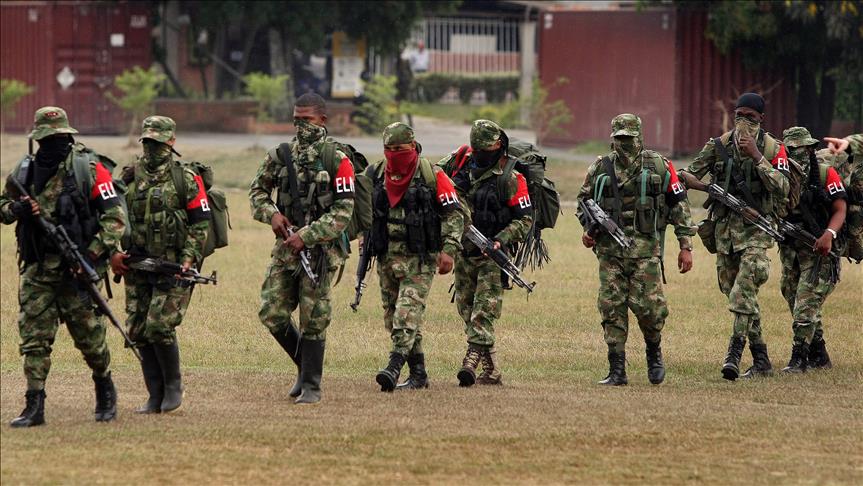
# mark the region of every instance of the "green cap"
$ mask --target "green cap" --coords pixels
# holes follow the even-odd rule
[[[641,119],[637,115],[631,114],[620,114],[613,118],[611,123],[612,129],[611,137],[624,136],[628,136],[637,137],[641,136]]]
[[[50,106],[39,108],[35,113],[34,120],[34,128],[29,137],[37,141],[49,136],[56,134],[76,134],[79,132],[69,125],[67,114],[62,108]]]
[[[395,145],[408,144],[415,141],[414,132],[410,126],[401,122],[396,122],[389,125],[384,129],[382,137],[383,137],[383,145]]]
[[[810,131],[804,127],[794,126],[796,127],[791,127],[783,131],[783,143],[789,147],[794,148],[806,146],[817,145],[819,141],[811,137]]]
[[[486,150],[500,140],[503,130],[497,123],[488,120],[480,119],[473,122],[470,134],[470,144],[472,149],[479,150]]]
[[[172,118],[155,115],[145,118],[142,125],[142,134],[139,141],[147,138],[155,140],[159,142],[165,143],[174,138],[176,124]]]

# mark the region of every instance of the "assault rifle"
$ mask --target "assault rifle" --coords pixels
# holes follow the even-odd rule
[[[690,188],[708,193],[709,198],[727,207],[744,218],[749,223],[754,225],[766,233],[778,242],[784,241],[784,235],[773,228],[770,221],[755,209],[736,197],[729,193],[716,183],[706,184],[697,179],[693,174],[683,171],[679,171],[678,174],[688,188]]]
[[[55,225],[48,221],[41,215],[34,216],[37,223],[47,237],[60,253],[62,259],[68,267],[72,275],[84,288],[91,298],[98,312],[106,316],[112,324],[121,334],[126,344],[140,362],[142,358],[134,343],[123,328],[96,286],[102,279],[90,263],[81,253],[78,247],[71,239],[63,226]],[[13,175],[8,179],[21,196],[31,197],[29,193]]]
[[[525,289],[529,294],[534,290],[535,282],[529,283],[524,280],[519,269],[502,250],[494,248],[494,241],[490,240],[486,237],[474,226],[470,225],[466,231],[465,236],[480,249],[483,253],[493,260],[496,265],[515,283],[520,287]]]
[[[630,248],[635,242],[624,233],[624,232],[615,222],[594,200],[590,199],[584,200],[580,199],[578,203],[582,213],[581,222],[585,230],[590,236],[594,236],[597,230],[603,230],[617,242],[622,248]]]
[[[780,232],[784,235],[796,240],[813,249],[818,238],[798,224],[791,223],[785,220],[780,218],[778,226]],[[820,277],[822,261],[823,256],[819,254],[816,259],[815,265],[810,272],[809,282],[812,284],[816,283]],[[840,256],[834,246],[828,254],[834,262],[838,262]],[[838,266],[836,266],[832,277],[838,282]]]
[[[124,264],[132,269],[141,271],[163,275],[174,276],[182,282],[189,284],[210,284],[217,285],[218,281],[217,276],[217,272],[213,271],[210,276],[206,276],[199,273],[197,269],[193,267],[187,270],[183,270],[182,265],[169,261],[153,257],[133,255],[125,260]],[[120,275],[115,275],[114,282],[119,283],[120,279]]]
[[[304,271],[312,283],[313,287],[317,287],[319,282],[318,276],[317,275],[312,268],[311,263],[311,254],[309,248],[305,247],[299,254],[301,265]],[[289,236],[292,236],[295,232],[288,226],[287,231]]]
[[[354,300],[350,305],[353,311],[357,312],[366,284],[364,281],[367,273],[371,269],[373,258],[370,249],[371,232],[366,232],[363,237],[362,244],[360,248],[360,255],[357,268],[356,275],[355,295]]]

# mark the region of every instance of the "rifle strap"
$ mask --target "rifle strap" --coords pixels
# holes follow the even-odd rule
[[[619,192],[618,182],[614,168],[614,165],[608,155],[601,160],[601,162],[610,182],[612,190],[613,206],[612,217],[620,227],[620,218],[622,210],[621,208],[622,204]]]
[[[720,137],[717,137],[713,139],[715,149],[718,155],[724,162],[725,173],[722,184],[723,190],[728,191],[729,184],[730,184],[733,161],[728,152]],[[731,132],[731,137],[733,137],[735,133]]]
[[[285,165],[288,175],[288,182],[289,190],[293,204],[303,204],[300,198],[296,167],[295,166],[292,159],[292,151],[289,143],[283,143],[278,146],[277,153],[281,160]],[[294,214],[289,215],[289,217],[294,218]],[[305,212],[305,208],[303,208],[303,212]],[[291,222],[295,224],[297,222]]]

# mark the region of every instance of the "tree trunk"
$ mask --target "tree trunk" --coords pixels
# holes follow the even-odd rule
[[[282,38],[282,45],[285,62],[285,72],[289,77],[287,84],[287,89],[286,94],[289,119],[292,119],[292,112],[295,99],[295,81],[293,47],[290,37],[285,32],[281,32]]]
[[[819,117],[819,123],[817,127],[813,127],[812,136],[816,139],[820,140],[824,137],[830,135],[832,122],[835,108],[836,86],[836,80],[824,71],[821,76],[821,89],[819,95],[819,106],[820,110]]]
[[[798,87],[796,99],[797,111],[797,125],[809,128],[811,130],[820,126],[819,105],[819,101],[816,83],[815,73],[801,65],[798,71]]]
[[[215,62],[214,71],[214,90],[216,98],[221,98],[227,90],[226,85],[227,72],[221,64]],[[214,56],[219,59],[224,60],[227,49],[227,24],[220,26],[216,35],[214,45]]]
[[[257,35],[260,30],[260,24],[256,22],[251,28],[244,41],[242,59],[238,68],[238,71],[241,76],[245,75],[248,68],[249,60]],[[232,92],[236,95],[240,94],[242,87],[242,79],[235,77],[233,81],[233,87]]]
[[[290,109],[292,94],[292,77],[290,77],[288,64],[292,65],[291,61],[286,54],[285,45],[283,33],[278,28],[270,27],[267,31],[270,57],[270,74],[274,76],[289,74],[289,78],[286,82],[286,99],[276,106],[272,107],[274,116],[277,121],[281,121],[289,119],[291,114]]]

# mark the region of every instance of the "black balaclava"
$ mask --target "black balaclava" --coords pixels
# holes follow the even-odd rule
[[[35,193],[37,194],[41,193],[47,183],[56,173],[60,164],[65,161],[71,151],[74,141],[70,134],[55,134],[38,140],[39,148],[36,153],[33,168],[33,182]]]
[[[497,150],[493,151],[477,150],[473,150],[471,154],[471,162],[470,167],[472,174],[476,177],[480,176],[488,169],[496,163],[507,153],[508,147],[508,138],[502,130],[500,136],[501,145]]]

